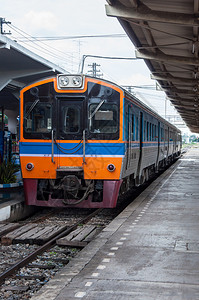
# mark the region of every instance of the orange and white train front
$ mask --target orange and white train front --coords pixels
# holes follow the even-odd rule
[[[25,88],[21,91],[20,136],[20,157],[26,200],[27,205],[50,206],[55,207],[60,206],[95,207],[115,207],[121,183],[121,169],[125,150],[122,137],[123,107],[123,91],[115,85],[105,81],[79,75],[58,75],[57,77],[40,81]]]

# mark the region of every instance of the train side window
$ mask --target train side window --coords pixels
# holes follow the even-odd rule
[[[164,130],[165,129],[161,128],[161,139],[164,140]]]
[[[165,139],[167,142],[169,137],[168,136],[168,131],[169,130],[165,129]]]
[[[173,141],[173,132],[170,132],[170,141]]]
[[[152,141],[154,141],[154,136],[155,138],[154,131],[154,124],[152,124]]]
[[[132,141],[136,140],[135,139],[135,126],[134,122],[135,124],[134,118],[135,120],[134,114],[132,114],[132,122],[131,129],[132,137]]]
[[[146,121],[144,121],[144,139],[142,140],[146,141],[147,128],[146,127]]]
[[[138,117],[136,117],[136,140],[138,140],[139,127],[138,122]]]
[[[149,123],[149,141],[151,141],[151,123]]]
[[[147,141],[149,141],[149,122],[147,122]]]
[[[149,135],[150,133],[149,139],[151,142],[152,138],[152,124],[150,122],[150,126]]]

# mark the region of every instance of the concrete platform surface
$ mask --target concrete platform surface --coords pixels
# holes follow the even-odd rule
[[[199,299],[199,147],[190,150],[155,181],[133,202],[89,244],[59,273],[32,298],[32,300],[54,299],[59,300],[86,299],[93,300],[122,300],[128,300],[132,299],[141,300],[194,300]]]
[[[25,203],[23,186],[22,185],[17,187],[14,183],[13,186],[9,185],[11,187],[5,188],[0,188],[0,222],[8,221],[11,222],[18,221],[25,218],[29,216],[35,212],[35,208],[31,206],[27,206]]]

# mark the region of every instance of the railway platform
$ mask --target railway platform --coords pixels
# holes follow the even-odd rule
[[[0,222],[3,221],[17,221],[25,218],[30,215],[34,213],[35,209],[35,208],[26,205],[25,202],[24,195],[23,184],[21,176],[21,172],[20,171],[16,173],[16,177],[17,177],[16,183],[6,184],[0,184]]]
[[[199,222],[199,148],[192,148],[181,158],[159,177],[134,201],[91,242],[60,272],[34,296],[31,300],[65,300],[80,299],[99,300],[110,299],[163,300],[188,300],[199,299],[199,242],[198,238]]]
[[[35,208],[25,205],[23,186],[16,186],[13,183],[13,187],[11,187],[0,189],[0,222],[3,221],[7,221],[12,222],[21,220],[27,217],[35,212]]]

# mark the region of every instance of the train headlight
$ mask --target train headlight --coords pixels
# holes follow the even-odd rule
[[[29,171],[31,171],[34,167],[35,166],[31,163],[29,163],[26,165],[26,169]]]
[[[109,164],[107,167],[108,171],[111,172],[115,171],[115,166],[113,164]]]
[[[58,89],[83,89],[84,87],[84,76],[80,75],[65,75],[59,74],[57,77],[57,83]]]
[[[59,85],[63,87],[65,87],[69,84],[69,80],[67,76],[60,76],[59,79]]]
[[[79,87],[83,86],[82,85],[82,77],[78,76],[76,76],[72,78],[72,82],[74,86]]]

